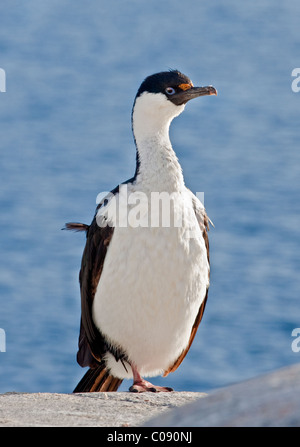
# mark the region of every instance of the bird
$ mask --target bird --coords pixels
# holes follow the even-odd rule
[[[217,95],[217,90],[213,86],[195,87],[189,77],[174,69],[153,74],[143,80],[134,99],[131,115],[132,129],[136,152],[136,164],[134,176],[116,187],[99,199],[91,225],[75,222],[66,223],[64,229],[86,232],[86,242],[82,257],[79,277],[81,297],[81,315],[77,357],[78,365],[89,368],[75,388],[74,393],[117,391],[124,379],[132,379],[129,392],[172,392],[172,387],[153,385],[147,378],[160,375],[165,376],[177,369],[190,349],[203,315],[207,300],[210,277],[210,267],[208,235],[210,220],[202,203],[185,184],[182,168],[170,141],[169,130],[172,120],[182,113],[188,101],[201,96]]]

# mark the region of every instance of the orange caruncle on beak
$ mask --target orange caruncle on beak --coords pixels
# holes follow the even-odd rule
[[[185,91],[193,87],[193,85],[189,84],[183,84],[185,83],[181,84],[178,86],[181,90]]]

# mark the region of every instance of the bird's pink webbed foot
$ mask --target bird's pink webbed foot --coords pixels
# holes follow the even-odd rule
[[[130,392],[134,392],[138,393],[145,392],[171,392],[174,390],[173,389],[169,387],[157,386],[150,383],[150,382],[143,379],[138,372],[135,366],[132,365],[133,377],[133,384],[129,389]]]

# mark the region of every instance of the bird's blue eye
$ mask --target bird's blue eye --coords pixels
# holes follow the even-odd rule
[[[175,94],[175,89],[171,87],[167,87],[165,90],[165,91],[168,95],[172,95]]]

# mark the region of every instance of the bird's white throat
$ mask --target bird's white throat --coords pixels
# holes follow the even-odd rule
[[[132,120],[133,131],[138,153],[139,161],[139,167],[137,181],[142,181],[144,185],[148,185],[153,190],[154,187],[156,191],[174,191],[180,189],[184,184],[182,170],[171,144],[169,136],[169,128],[172,120],[184,110],[184,105],[180,106],[175,105],[162,94],[156,94],[145,92],[136,99],[133,111]]]

